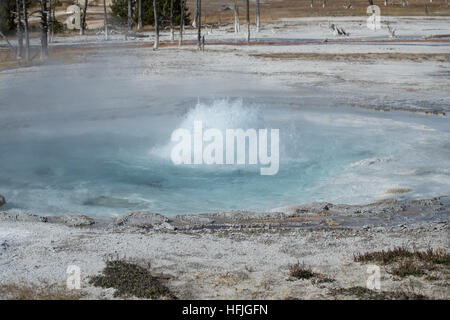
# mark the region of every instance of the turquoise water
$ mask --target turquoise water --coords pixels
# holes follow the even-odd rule
[[[392,119],[373,112],[355,112],[351,110],[313,109],[268,105],[246,102],[242,99],[215,99],[202,103],[194,102],[166,125],[164,130],[132,132],[94,127],[81,134],[69,129],[59,135],[45,134],[22,137],[1,142],[0,162],[1,166],[0,191],[8,200],[5,210],[18,210],[50,215],[82,213],[95,216],[116,215],[135,210],[147,210],[169,214],[247,209],[252,210],[266,210],[280,206],[315,201],[334,201],[352,203],[368,201],[389,196],[386,191],[393,188],[409,188],[413,191],[406,195],[416,197],[448,191],[450,184],[449,136],[447,132],[418,123],[416,119]],[[194,120],[203,120],[204,126],[223,130],[227,128],[280,128],[280,170],[275,176],[260,176],[259,165],[173,165],[169,156],[171,148],[170,133],[177,128],[190,128]],[[136,127],[146,123],[147,129],[164,121],[165,117],[145,116],[136,121]]]
[[[30,212],[44,215],[85,214],[95,216],[110,216],[138,210],[146,210],[168,214],[238,210],[266,210],[281,206],[316,201],[362,203],[388,197],[425,197],[450,192],[450,129],[448,116],[424,116],[407,113],[382,113],[365,109],[349,108],[335,94],[308,87],[299,88],[289,94],[266,82],[244,77],[229,79],[190,78],[186,80],[148,73],[139,75],[140,68],[116,68],[125,62],[105,58],[105,65],[87,63],[82,65],[37,67],[2,73],[0,81],[0,192],[8,201],[1,210]],[[175,166],[170,160],[171,134],[177,128],[192,128],[194,120],[202,120],[205,128],[230,129],[271,128],[280,129],[280,166],[278,174],[271,176],[260,176],[260,165]],[[412,191],[404,194],[392,194],[387,191],[396,188],[408,188]],[[135,58],[125,63],[135,63]]]

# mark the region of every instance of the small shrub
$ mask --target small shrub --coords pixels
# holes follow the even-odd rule
[[[318,276],[318,274],[314,273],[310,268],[305,266],[303,263],[301,265],[298,261],[297,263],[290,266],[289,269],[290,270],[289,275],[297,279],[308,279],[313,278]]]
[[[403,278],[409,276],[421,276],[425,274],[424,268],[412,259],[408,259],[408,260],[403,261],[396,267],[392,269],[391,273],[396,276]]]
[[[116,260],[112,261],[107,261],[104,269],[101,275],[92,277],[89,282],[93,285],[104,288],[112,288],[116,289],[114,297],[131,295],[140,298],[153,299],[163,297],[175,298],[168,288],[161,283],[159,278],[152,276],[149,270],[135,264],[120,260]]]
[[[410,250],[406,248],[402,247],[398,247],[385,251],[383,250],[369,253],[359,254],[354,255],[354,262],[369,262],[378,263],[386,265],[405,259],[410,259],[414,258],[425,263],[438,264],[446,265],[446,266],[450,265],[450,254],[443,249],[438,250],[434,250],[430,248],[424,251],[414,250]]]

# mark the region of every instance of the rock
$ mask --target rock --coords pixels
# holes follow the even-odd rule
[[[67,215],[65,216],[57,217],[56,222],[62,223],[68,226],[74,227],[78,227],[89,226],[95,224],[95,220],[94,219],[84,215]]]
[[[46,222],[48,221],[46,217],[38,216],[36,215],[19,212],[0,212],[0,221],[10,221],[31,222]]]
[[[6,202],[6,200],[4,196],[0,195],[0,207],[4,205]]]
[[[153,225],[153,229],[158,230],[164,229],[171,230],[175,230],[174,225],[173,227],[170,223],[166,222],[162,222],[164,223],[158,224]]]
[[[199,225],[203,225],[212,224],[216,221],[214,219],[206,216],[192,215],[178,215],[174,218],[177,220],[190,224]]]
[[[115,219],[114,225],[119,226],[137,227],[142,228],[147,228],[151,227],[155,228],[164,223],[168,224],[169,220],[168,218],[162,215],[157,213],[153,213],[145,211],[140,211],[136,212],[129,213]]]
[[[217,217],[225,218],[235,220],[239,220],[260,219],[282,219],[286,217],[285,213],[283,212],[272,211],[268,212],[260,212],[244,211],[239,210],[235,211],[232,211],[213,214]]]

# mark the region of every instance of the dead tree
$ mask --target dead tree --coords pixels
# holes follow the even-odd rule
[[[156,50],[159,48],[159,26],[157,5],[157,1],[155,0],[153,0],[154,14],[155,34],[155,38],[154,45],[153,49]]]
[[[133,18],[132,0],[128,0],[128,30],[131,31],[133,30]]]
[[[198,17],[198,2],[199,1],[195,0],[194,15],[194,19],[192,25],[195,29],[197,27]]]
[[[171,37],[171,41],[174,41],[174,24],[173,26],[174,19],[174,15],[173,0],[170,0],[170,27]]]
[[[80,32],[81,35],[83,35],[85,34],[86,22],[87,8],[88,4],[88,0],[85,0],[84,5],[82,17]]]
[[[239,9],[237,4],[237,0],[234,0],[234,29],[236,34],[239,33],[240,29],[239,16]]]
[[[256,0],[255,4],[256,8],[255,7],[256,11],[256,31],[259,32],[260,32],[260,0]]]
[[[138,16],[138,28],[139,30],[142,29],[143,25],[142,18],[142,0],[138,0],[138,11],[139,9]]]
[[[198,48],[200,51],[201,47],[201,38],[202,40],[201,33],[201,0],[196,0],[197,12],[197,32]]]
[[[18,0],[16,0],[16,8],[17,28],[17,35],[18,39],[17,54],[16,52],[17,59],[21,59],[22,58],[23,46],[22,24],[21,23],[21,10],[20,1]]]
[[[2,37],[6,42],[11,51],[15,56],[17,52],[16,53],[16,48],[11,44],[6,36],[7,35],[4,35],[0,30],[0,37]]]
[[[185,4],[185,0],[181,0],[180,2],[181,8],[180,27],[179,41],[179,45],[181,48],[183,39],[184,23],[184,18]]]
[[[41,47],[40,58],[41,60],[45,60],[47,58],[48,54],[48,41],[47,36],[48,32],[47,15],[47,0],[40,0],[41,9],[40,10],[41,17],[40,26],[40,35]]]
[[[48,0],[49,4],[48,14],[47,14],[48,32],[48,36],[47,34],[48,42],[51,43],[52,41],[52,33],[51,35],[52,25],[51,17],[52,15],[52,0]]]
[[[247,28],[247,43],[251,42],[250,41],[250,13],[249,0],[246,0],[246,12]]]
[[[394,38],[396,37],[395,33],[396,29],[391,27],[389,23],[386,24],[388,32],[390,36],[390,38]]]
[[[106,0],[103,0],[104,14],[104,28],[105,36],[105,40],[108,40],[108,28],[107,13]]]
[[[30,51],[29,32],[28,20],[27,7],[26,0],[24,0],[22,1],[23,7],[23,17],[24,23],[25,43],[25,61],[28,62],[30,58]]]

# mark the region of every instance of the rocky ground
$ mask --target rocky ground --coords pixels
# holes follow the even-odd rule
[[[83,216],[43,217],[17,213],[0,212],[0,294],[1,298],[40,297],[80,299],[114,299],[114,289],[96,287],[90,284],[90,279],[101,272],[107,261],[120,260],[148,267],[171,291],[175,297],[183,299],[379,299],[414,298],[448,299],[450,294],[448,260],[449,236],[449,196],[432,199],[415,201],[384,201],[364,206],[351,206],[320,203],[278,209],[267,213],[234,212],[198,215],[180,215],[172,219],[148,212],[131,213],[115,219],[96,220]],[[418,266],[424,270],[405,271],[402,263],[360,261],[355,263],[355,255],[376,251],[392,249],[398,247],[419,250],[433,249],[444,253],[444,262],[432,262]],[[72,265],[79,266],[81,273],[81,289],[69,291],[64,287],[68,277],[67,268]],[[372,264],[380,266],[381,291],[365,289]],[[298,280],[292,272],[293,265],[298,262],[312,275]],[[129,294],[118,298],[135,298]]]

